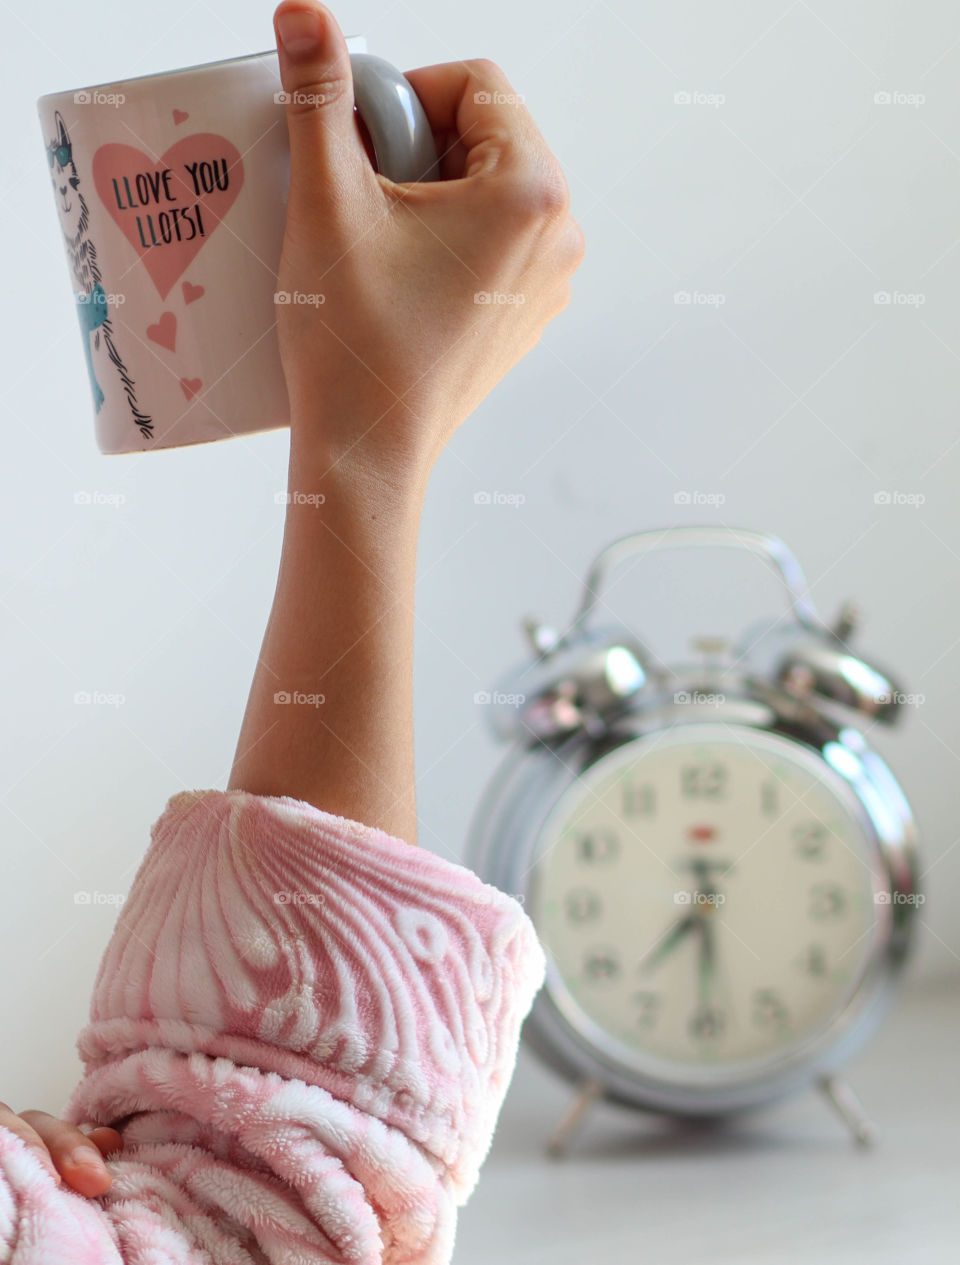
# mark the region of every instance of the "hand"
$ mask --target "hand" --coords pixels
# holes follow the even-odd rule
[[[441,158],[441,181],[396,184],[374,171],[355,119],[350,61],[343,35],[329,10],[313,0],[283,0],[275,19],[291,149],[291,181],[278,290],[324,298],[277,306],[278,333],[291,404],[291,451],[317,451],[325,463],[346,461],[377,472],[425,474],[458,426],[518,360],[536,345],[545,326],[569,302],[570,278],[583,256],[583,234],[569,213],[569,194],[561,168],[500,68],[486,60],[435,65],[407,73],[430,119]]]
[[[103,1195],[109,1189],[112,1179],[102,1158],[123,1147],[123,1138],[114,1128],[97,1127],[88,1134],[73,1126],[42,1111],[30,1110],[17,1114],[4,1103],[0,1103],[0,1125],[21,1138],[49,1172],[59,1186],[63,1180],[75,1192],[88,1197]]]

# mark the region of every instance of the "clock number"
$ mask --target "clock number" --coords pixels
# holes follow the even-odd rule
[[[690,1034],[696,1040],[708,1042],[716,1040],[722,1035],[725,1024],[725,1020],[722,1012],[712,1007],[699,1007],[694,1013],[690,1021]]]
[[[817,921],[827,921],[842,915],[846,907],[846,899],[843,890],[835,885],[827,884],[816,884],[810,890],[810,916]]]
[[[684,765],[681,770],[681,795],[686,798],[717,800],[723,798],[726,790],[727,770],[725,765],[717,763],[703,763],[696,765]]]
[[[590,864],[610,862],[617,858],[619,851],[619,841],[615,832],[609,829],[598,829],[580,834],[577,840],[577,854],[580,860]]]
[[[827,963],[825,949],[821,944],[811,943],[804,952],[800,960],[801,969],[814,978],[824,978],[827,973]]]
[[[794,826],[791,832],[791,837],[796,851],[804,860],[822,860],[825,854],[828,832],[827,828],[818,822],[804,822]]]
[[[640,991],[633,994],[633,1000],[637,1007],[637,1012],[635,1018],[636,1026],[647,1031],[655,1025],[659,1012],[660,998],[657,994],[646,991]]]
[[[568,919],[572,922],[579,923],[587,922],[599,918],[601,911],[601,902],[597,893],[586,888],[577,888],[567,894],[565,900],[565,908]]]
[[[762,989],[756,991],[754,995],[753,1017],[755,1023],[762,1027],[775,1026],[783,1026],[788,1020],[788,1011],[775,990],[771,989]]]
[[[630,783],[625,783],[622,788],[622,811],[625,816],[654,815],[656,802],[655,788],[650,784],[631,785]]]
[[[620,971],[619,961],[613,951],[607,949],[600,948],[590,950],[585,954],[583,970],[587,979],[594,982],[601,982],[610,980],[619,975]]]

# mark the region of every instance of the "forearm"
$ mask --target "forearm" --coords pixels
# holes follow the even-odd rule
[[[343,460],[331,466],[318,452],[300,450],[295,438],[291,445],[288,503],[277,586],[241,730],[228,788],[298,798],[324,810],[376,826],[413,844],[416,840],[412,697],[414,602],[417,538],[426,477],[389,480]]]

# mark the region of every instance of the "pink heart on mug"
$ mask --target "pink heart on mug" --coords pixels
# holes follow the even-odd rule
[[[202,387],[202,380],[198,378],[191,379],[181,378],[180,385],[186,398],[190,400],[199,392]]]
[[[175,351],[177,321],[174,313],[168,311],[163,313],[157,323],[149,326],[146,332],[148,338],[171,351]]]
[[[242,157],[229,140],[213,133],[198,133],[176,142],[156,162],[133,146],[112,142],[99,147],[93,157],[93,181],[103,205],[140,258],[163,300],[228,212],[244,184]]]
[[[188,305],[203,297],[205,293],[205,288],[200,285],[195,285],[186,280],[182,284],[182,290],[185,302]]]
[[[174,108],[172,112],[173,116],[174,124],[178,125],[185,121],[189,118],[189,113],[178,109]]]

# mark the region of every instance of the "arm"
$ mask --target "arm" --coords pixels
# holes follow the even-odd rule
[[[435,129],[445,179],[424,185],[395,185],[373,172],[355,128],[347,47],[327,11],[304,0],[289,0],[279,8],[277,25],[290,132],[292,180],[279,290],[323,293],[323,304],[279,306],[279,331],[292,408],[288,505],[279,578],[228,787],[294,797],[416,842],[412,705],[412,677],[416,543],[423,496],[431,468],[450,435],[509,368],[537,342],[544,326],[569,300],[569,276],[582,257],[582,234],[569,214],[566,184],[556,161],[499,68],[484,61],[429,67],[409,74]],[[295,692],[325,699],[319,704],[274,701]],[[511,302],[477,303],[481,292],[510,296]],[[323,107],[294,104],[322,90]]]
[[[291,458],[288,506],[277,586],[228,787],[269,795],[286,795],[375,826],[410,843],[416,843],[412,703],[413,605],[420,501],[418,488],[396,490],[361,475],[322,468],[323,461],[309,456]],[[319,494],[326,498],[318,507],[309,499]]]

